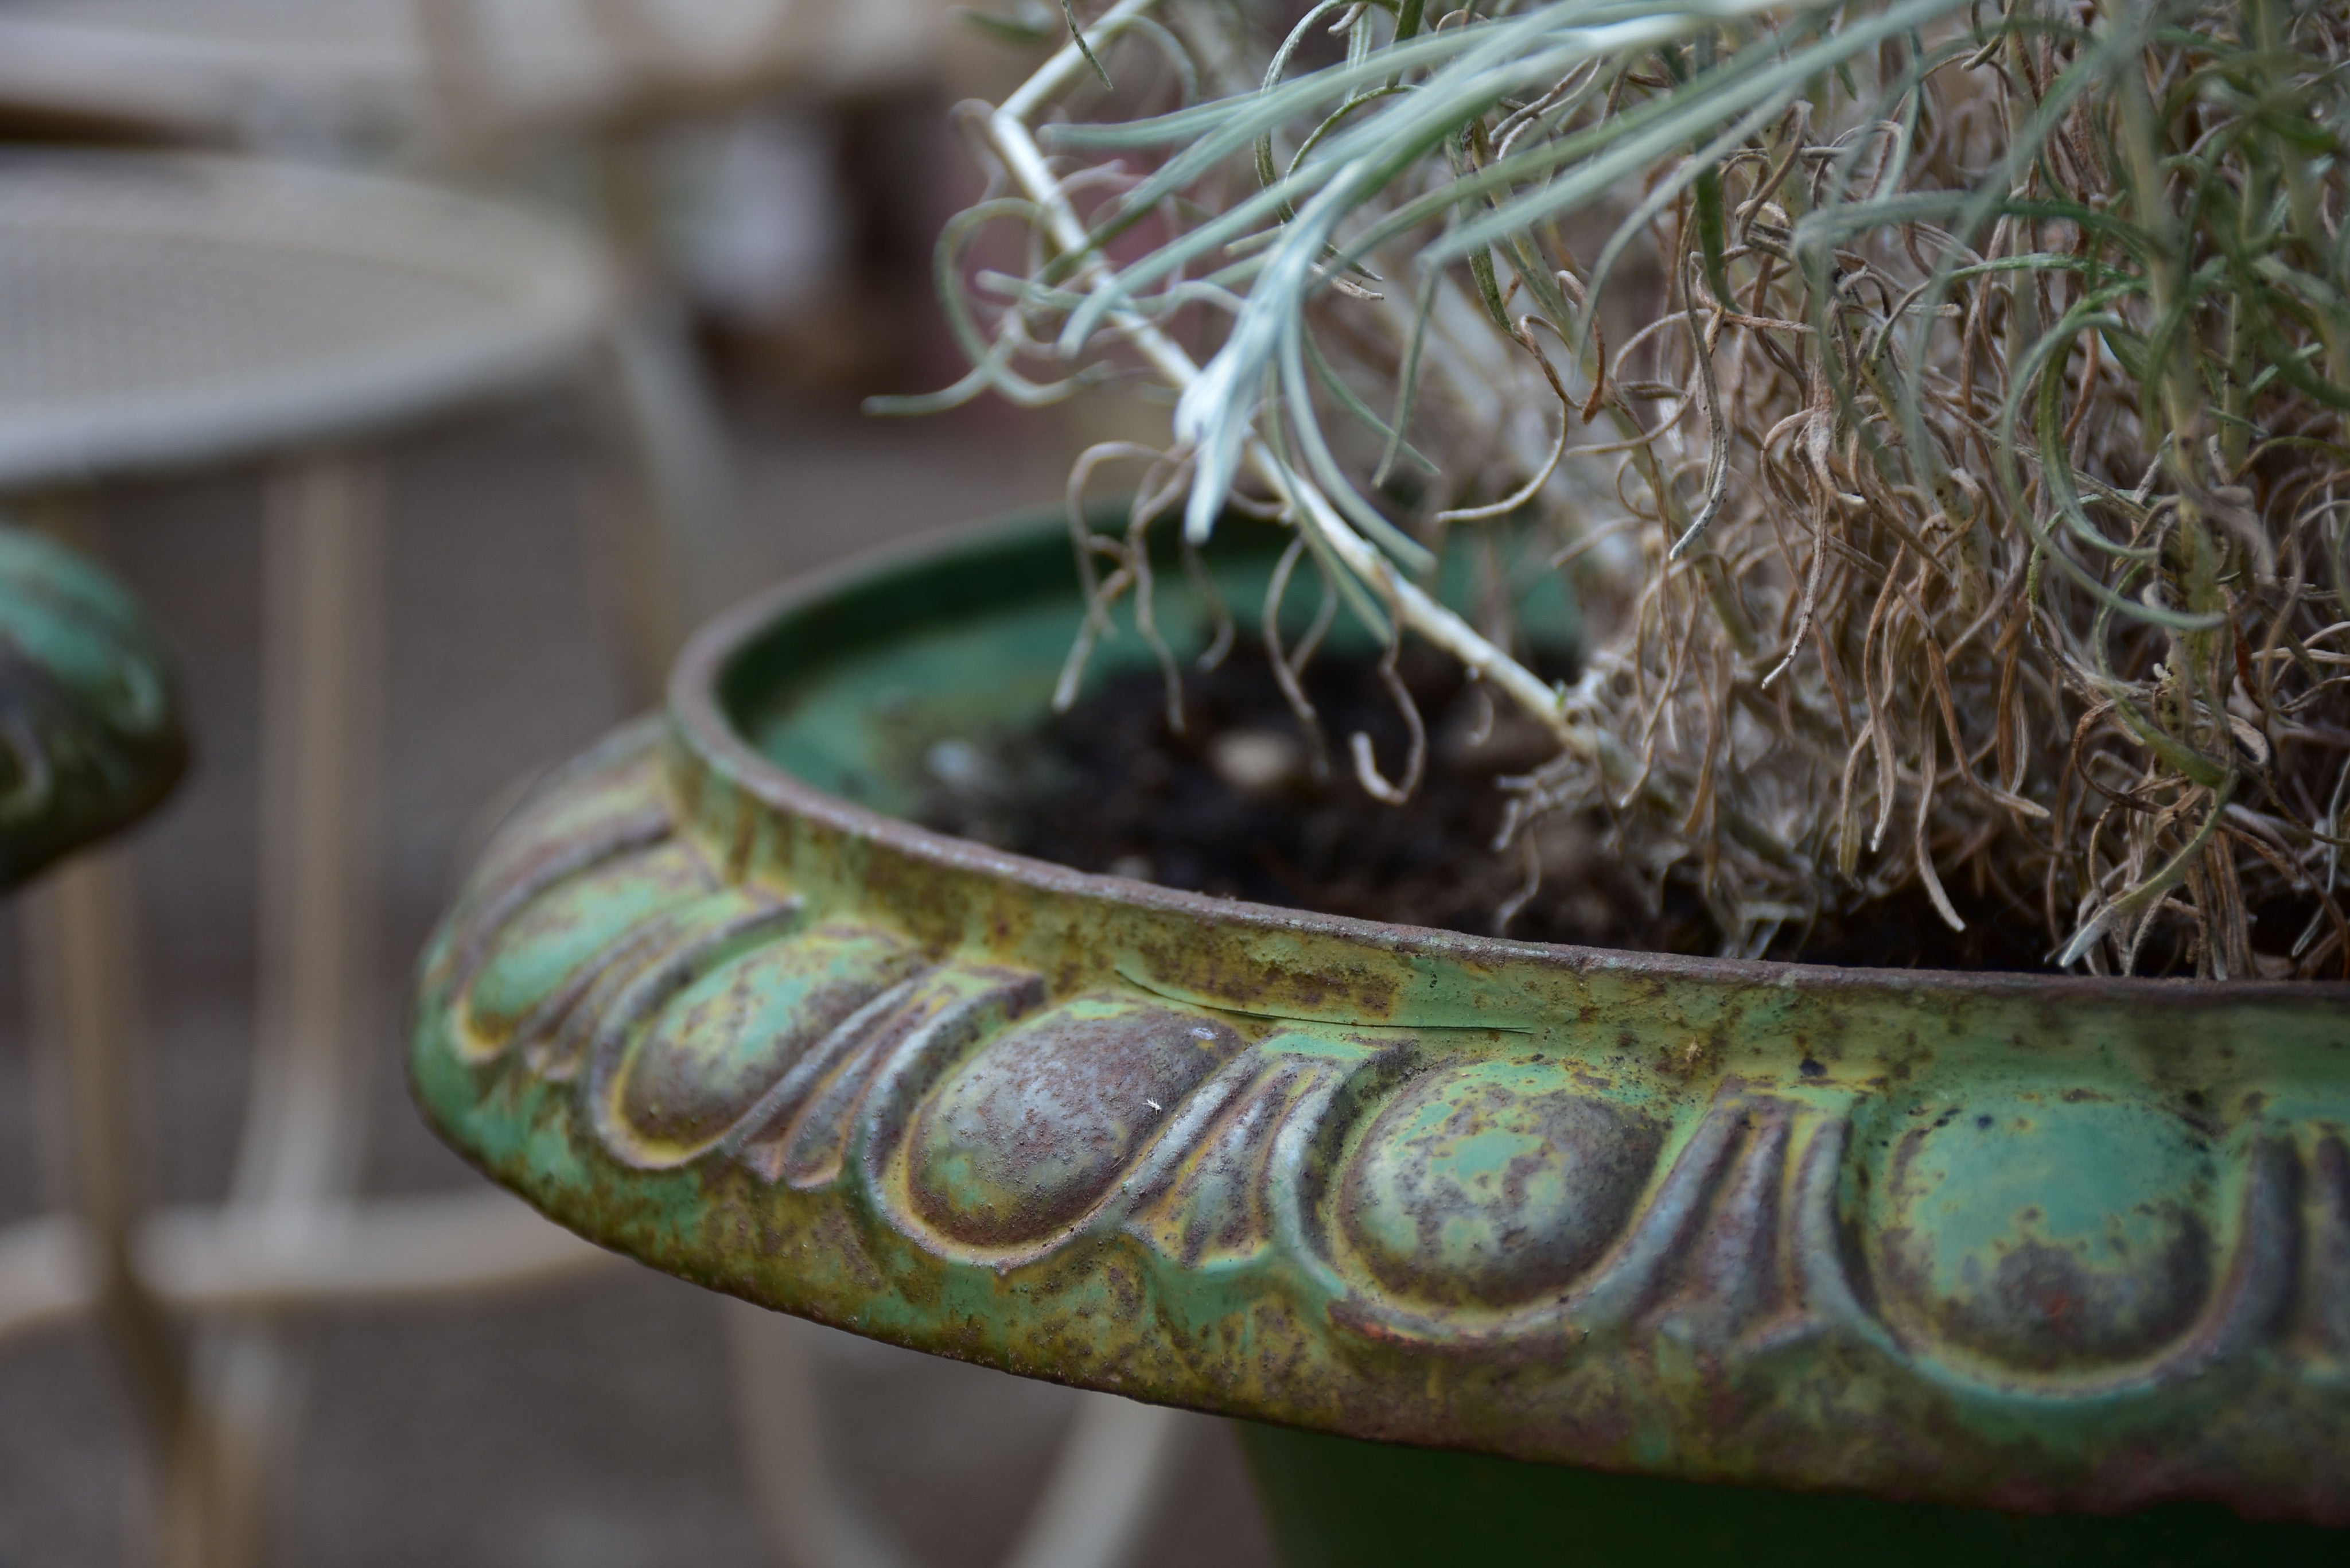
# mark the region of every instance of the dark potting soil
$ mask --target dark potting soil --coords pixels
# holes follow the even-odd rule
[[[1427,771],[1405,805],[1378,801],[1357,782],[1347,745],[1356,732],[1369,734],[1383,775],[1402,778],[1410,733],[1373,659],[1325,654],[1312,662],[1303,682],[1328,738],[1326,770],[1317,778],[1306,734],[1284,700],[1261,645],[1243,641],[1212,671],[1182,671],[1183,729],[1170,725],[1163,680],[1153,669],[1122,672],[1034,731],[932,745],[924,759],[924,825],[1078,869],[1284,907],[1489,935],[1529,879],[1524,850],[1493,848],[1506,803],[1496,779],[1537,767],[1552,752],[1540,729],[1488,701],[1453,662],[1428,649],[1409,651],[1398,669],[1428,729]],[[1722,945],[1692,881],[1668,879],[1660,909],[1651,909],[1633,877],[1607,857],[1596,822],[1551,818],[1538,828],[1539,888],[1512,914],[1501,934],[1526,940],[1711,955]],[[1969,930],[1952,933],[1918,892],[1877,901],[1856,916],[1783,933],[1768,956],[1860,966],[2037,970],[2045,967],[2045,937],[2033,912],[1973,905],[1952,889]]]

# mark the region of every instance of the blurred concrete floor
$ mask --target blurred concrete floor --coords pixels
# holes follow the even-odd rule
[[[296,1330],[311,1350],[307,1413],[277,1560],[290,1568],[625,1568],[768,1563],[735,1446],[719,1299],[625,1263],[586,1280],[523,1294],[314,1316]],[[423,1129],[399,1081],[400,1026],[412,958],[448,896],[484,803],[528,770],[573,752],[631,710],[630,684],[613,617],[615,554],[595,523],[628,488],[581,409],[550,402],[409,439],[390,450],[384,895],[366,1188],[380,1192],[458,1187],[478,1180]],[[135,836],[148,988],[150,1191],[162,1201],[213,1200],[225,1189],[242,1105],[252,1014],[259,536],[255,477],[234,474],[119,492],[105,503],[110,555],[182,650],[200,760],[177,800]],[[1058,496],[1069,452],[1050,427],[993,411],[899,425],[775,407],[736,410],[749,517],[733,573],[743,590],[890,539]],[[953,1568],[995,1563],[1018,1525],[1075,1397],[1065,1391],[818,1331],[836,1461],[870,1516],[920,1564]],[[128,1406],[92,1331],[75,1327],[0,1345],[0,1568],[121,1563],[140,1474]],[[1230,1431],[1201,1417],[1142,1563],[1269,1565],[1271,1552]],[[13,919],[0,909],[0,1220],[36,1212],[44,1200]]]

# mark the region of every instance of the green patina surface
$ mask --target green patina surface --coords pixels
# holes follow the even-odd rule
[[[1066,541],[1030,533],[1012,555],[1001,578],[980,572],[931,603],[899,601],[868,614],[862,603],[786,630],[765,656],[788,668],[774,684],[744,695],[744,735],[771,761],[819,789],[888,814],[909,815],[920,803],[909,784],[922,778],[924,751],[942,739],[986,740],[1027,729],[1043,714],[1083,621],[1082,603],[1074,593],[1035,594],[1039,569],[1054,581],[1069,573]],[[1209,604],[1177,560],[1164,562],[1152,588],[1156,628],[1179,662],[1193,660],[1212,637],[1220,609],[1245,635],[1258,628],[1274,557],[1253,548],[1219,560],[1216,607]],[[1521,626],[1552,647],[1571,646],[1576,619],[1536,539],[1503,545],[1495,570]],[[1130,597],[1113,612],[1116,632],[1100,642],[1087,665],[1090,681],[1154,663],[1156,655],[1137,628]],[[1482,565],[1466,535],[1442,562],[1438,596],[1466,614],[1477,611]],[[1308,628],[1319,607],[1319,591],[1298,572],[1284,597],[1284,635],[1294,641]],[[1326,646],[1359,653],[1378,647],[1369,631],[1350,614],[1339,614]],[[993,603],[978,604],[981,592],[997,595]]]
[[[96,566],[60,545],[21,529],[0,526],[0,888],[20,884],[59,857],[147,813],[168,794],[185,764],[185,745],[179,727],[172,662],[156,632],[128,593]]]
[[[1077,615],[1065,542],[1040,527],[859,574],[716,628],[688,657],[669,720],[621,734],[546,784],[502,831],[423,961],[411,1070],[426,1114],[481,1168],[587,1235],[712,1287],[896,1342],[1041,1376],[1306,1428],[1628,1472],[2026,1510],[2110,1511],[2195,1497],[2269,1519],[2350,1523],[2350,1001],[2345,991],[1826,971],[1541,947],[1301,916],[1087,877],[913,832],[809,787],[813,780],[888,805],[893,757],[1041,706]],[[1240,536],[1214,565],[1243,618],[1266,558]]]

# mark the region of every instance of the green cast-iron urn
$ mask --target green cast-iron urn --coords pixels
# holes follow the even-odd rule
[[[1301,913],[1076,872],[917,827],[899,759],[924,738],[1035,722],[1083,614],[1066,536],[1056,521],[959,537],[767,597],[705,629],[677,665],[665,713],[617,733],[536,788],[490,845],[423,959],[411,1069],[424,1113],[480,1168],[584,1236],[712,1289],[901,1345],[1243,1419],[1282,1548],[1293,1562],[2350,1562],[2350,987],[1847,970],[1549,946]],[[1244,624],[1284,535],[1232,524],[1210,559]],[[1170,636],[1190,623],[1180,571],[1160,586]],[[1104,645],[1100,668],[1151,654],[1132,637]]]

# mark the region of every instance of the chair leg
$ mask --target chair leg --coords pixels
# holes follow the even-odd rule
[[[144,1551],[170,1568],[201,1568],[211,1456],[183,1336],[139,1266],[143,1139],[136,1092],[142,988],[136,939],[136,893],[130,855],[121,848],[102,848],[68,861],[26,897],[25,930],[32,1021],[49,1115],[43,1118],[52,1170],[72,1218],[75,1255],[85,1292],[131,1392],[150,1440],[157,1480],[145,1519]],[[39,497],[27,507],[32,524],[91,555],[105,555],[105,530],[91,496],[82,493]]]
[[[1097,1393],[1085,1395],[1043,1490],[1005,1561],[1006,1568],[1122,1568],[1141,1546],[1199,1416]]]
[[[668,664],[699,618],[723,606],[733,595],[727,576],[737,520],[734,477],[722,421],[702,379],[678,309],[655,299],[622,315],[608,337],[606,361],[611,403],[625,431],[639,481],[644,526],[629,542],[622,565],[623,610],[639,680],[654,698],[665,688]]]
[[[233,1201],[298,1215],[351,1190],[359,1160],[357,1129],[367,1077],[354,1046],[374,1040],[378,794],[380,753],[382,514],[380,472],[359,459],[322,455],[291,465],[274,479],[266,512],[261,808],[260,1020],[249,1116],[232,1186]]]
[[[349,1195],[357,1179],[374,1013],[371,980],[378,889],[374,837],[380,734],[381,521],[379,474],[353,457],[316,455],[289,464],[271,480],[265,512],[258,1023],[246,1118],[228,1204],[251,1220],[298,1230]],[[202,1336],[196,1372],[214,1450],[211,1568],[245,1568],[265,1559],[276,1477],[285,1473],[297,1419],[303,1364],[277,1322],[252,1317],[223,1323]]]
[[[874,1532],[844,1494],[825,1451],[825,1415],[815,1384],[813,1354],[820,1329],[784,1314],[731,1300],[725,1303],[736,1418],[751,1491],[778,1568],[897,1568],[905,1559]],[[1004,1559],[1005,1568],[1122,1568],[1139,1548],[1201,1417],[1104,1395],[1085,1395],[1039,1497]]]
[[[163,1311],[136,1270],[132,1249],[140,1206],[140,1147],[132,1087],[139,989],[130,867],[125,851],[108,848],[70,860],[31,891],[26,902],[26,969],[35,1027],[57,1123],[51,1139],[96,1284],[95,1297],[103,1326],[160,1451],[169,1454],[190,1408],[185,1358]]]
[[[109,848],[68,862],[31,894],[26,904],[27,960],[36,1036],[43,1044],[62,1126],[57,1142],[98,1319],[133,1395],[150,1438],[155,1481],[142,1524],[140,1554],[165,1568],[227,1568],[214,1546],[224,1534],[217,1512],[221,1456],[182,1333],[138,1267],[137,1248],[141,1213],[135,1049],[140,1037],[134,893],[128,852]]]
[[[873,1532],[842,1493],[825,1450],[824,1422],[814,1378],[814,1348],[820,1328],[733,1299],[724,1302],[736,1419],[749,1488],[778,1568],[902,1568],[905,1559]]]

